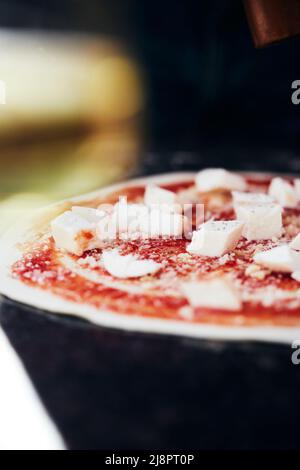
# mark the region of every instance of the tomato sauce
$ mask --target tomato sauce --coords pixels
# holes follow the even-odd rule
[[[187,322],[240,326],[271,325],[280,325],[285,326],[300,325],[300,297],[292,306],[284,299],[277,299],[269,305],[263,305],[261,301],[252,300],[244,301],[242,310],[235,312],[202,308],[195,309],[191,317],[183,316],[182,312],[189,304],[182,295],[170,295],[160,288],[153,292],[132,293],[116,287],[108,286],[103,282],[94,282],[65,267],[61,262],[60,253],[55,249],[54,240],[50,236],[48,241],[41,243],[27,253],[12,266],[12,275],[28,285],[49,291],[63,298],[74,302],[87,304],[100,309],[109,310],[127,315],[140,315],[154,318],[174,319]],[[299,283],[286,274],[269,272],[261,279],[247,275],[247,268],[252,264],[252,255],[257,243],[242,239],[233,253],[220,259],[204,257],[193,257],[186,253],[186,246],[189,241],[184,239],[156,239],[152,240],[116,241],[106,247],[118,246],[122,254],[135,253],[142,259],[150,259],[163,264],[162,270],[152,276],[150,280],[159,281],[170,276],[170,284],[172,284],[172,275],[183,279],[192,272],[199,277],[207,276],[211,273],[233,273],[241,288],[250,292],[262,289],[276,288],[293,293],[299,289]],[[137,186],[111,195],[105,199],[105,203],[117,202],[119,195],[127,195],[129,200],[133,201],[143,196],[144,188]],[[72,259],[76,262],[80,259],[83,264],[91,257],[101,257],[101,249],[85,252],[80,258],[72,254]],[[191,187],[194,182],[183,182],[185,183],[164,185],[165,188],[176,192]],[[98,274],[112,280],[114,279],[99,265],[92,268]],[[144,280],[125,280],[128,285],[142,286]],[[299,209],[289,209],[287,217],[300,214]],[[227,218],[229,214],[218,213],[217,218]],[[267,241],[259,243],[263,245],[272,243]],[[265,180],[263,184],[267,185],[269,181]]]

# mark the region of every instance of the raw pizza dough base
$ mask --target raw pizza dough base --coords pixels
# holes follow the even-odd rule
[[[244,340],[274,342],[286,344],[290,344],[295,340],[300,338],[300,328],[268,326],[260,327],[243,327],[200,324],[181,321],[151,318],[121,314],[66,300],[44,290],[26,285],[17,279],[13,279],[10,274],[10,267],[23,254],[17,245],[32,239],[37,233],[45,228],[53,218],[66,210],[70,205],[79,204],[95,198],[105,197],[111,193],[134,186],[152,183],[157,184],[165,184],[188,181],[194,178],[195,173],[185,172],[183,173],[174,173],[136,179],[104,188],[97,191],[63,201],[37,211],[30,219],[20,221],[5,233],[0,242],[0,292],[9,298],[28,305],[57,314],[75,315],[100,326],[139,332],[162,334],[200,338],[239,341]]]

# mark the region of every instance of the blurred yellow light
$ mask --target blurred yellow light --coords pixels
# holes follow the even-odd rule
[[[99,122],[110,123],[134,116],[142,110],[144,98],[141,76],[136,63],[125,54],[117,44],[95,37],[72,35],[9,33],[0,31],[0,79],[6,86],[6,104],[0,107],[0,136],[10,131],[14,133],[25,129],[64,125],[85,124],[92,125]]]
[[[29,216],[34,210],[46,205],[51,201],[48,198],[41,194],[31,193],[19,193],[8,197],[0,203],[0,236],[11,226],[25,216]]]

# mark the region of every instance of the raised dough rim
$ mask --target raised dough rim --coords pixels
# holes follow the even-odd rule
[[[126,182],[115,184],[81,196],[64,200],[37,211],[30,219],[18,223],[4,234],[0,240],[0,290],[1,294],[30,306],[58,314],[64,314],[78,316],[101,326],[136,332],[163,334],[200,338],[224,340],[243,340],[260,341],[290,344],[295,340],[300,338],[300,328],[282,327],[241,327],[195,324],[184,321],[145,318],[141,316],[131,316],[103,310],[99,310],[93,307],[65,300],[48,292],[27,286],[21,282],[10,277],[8,273],[9,266],[19,257],[21,252],[17,249],[16,244],[29,238],[38,228],[40,229],[54,217],[65,210],[67,205],[71,203],[79,203],[93,198],[105,196],[111,192],[137,185],[151,183],[165,184],[180,181],[188,180],[194,177],[195,172],[181,172],[164,174],[134,179]]]

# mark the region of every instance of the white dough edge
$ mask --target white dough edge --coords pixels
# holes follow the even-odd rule
[[[139,185],[156,184],[158,185],[188,181],[195,177],[196,172],[174,172],[176,173],[163,174],[135,179],[112,185],[90,193],[77,197],[70,198],[35,211],[34,215],[19,222],[4,233],[0,240],[0,293],[13,300],[46,311],[57,314],[77,316],[100,326],[127,331],[180,336],[194,338],[200,338],[212,340],[253,341],[290,344],[295,340],[300,338],[300,328],[268,326],[255,327],[247,326],[226,326],[222,325],[190,323],[185,320],[180,321],[145,317],[137,315],[121,314],[66,300],[39,288],[27,286],[20,281],[11,277],[9,273],[11,265],[23,254],[16,245],[30,239],[48,225],[50,221],[73,205],[82,203],[98,197],[104,197],[113,192]],[[250,174],[259,180],[259,176],[266,176],[270,175],[260,172]]]

